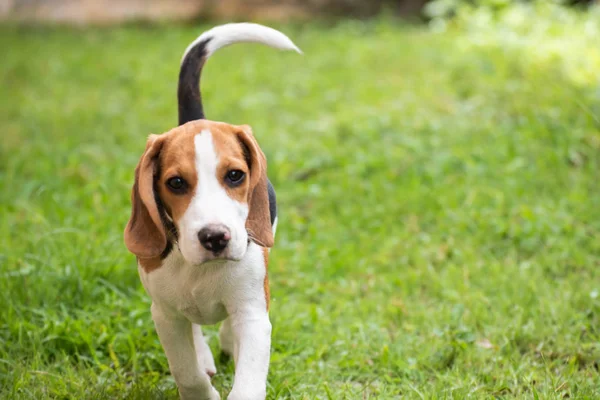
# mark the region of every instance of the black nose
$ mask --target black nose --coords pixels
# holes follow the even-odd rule
[[[212,252],[216,255],[223,251],[227,246],[231,238],[231,234],[228,228],[223,225],[212,224],[205,227],[198,233],[198,237],[201,244],[204,248]]]

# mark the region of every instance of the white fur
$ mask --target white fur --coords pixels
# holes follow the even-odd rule
[[[301,50],[284,34],[274,29],[262,25],[251,23],[232,23],[221,25],[213,28],[203,33],[193,42],[186,48],[182,58],[182,63],[188,52],[196,45],[206,39],[211,38],[206,47],[206,58],[210,57],[217,50],[235,43],[244,42],[253,42],[260,43],[282,50],[292,50],[302,54]]]
[[[217,371],[212,353],[208,344],[202,333],[201,326],[196,324],[192,324],[192,330],[193,334],[194,344],[199,365],[204,365],[204,371],[211,377],[215,375]]]
[[[275,216],[274,221],[272,227],[273,238],[274,237],[275,237],[277,225],[278,223],[278,218],[279,217]],[[270,254],[271,248],[268,249],[268,250]]]
[[[234,260],[240,260],[246,251],[248,238],[245,224],[248,214],[248,205],[236,201],[229,197],[222,184],[217,178],[216,173],[219,160],[214,147],[211,131],[204,130],[194,138],[196,154],[195,162],[198,179],[195,193],[186,212],[178,223],[180,235],[179,246],[184,257],[188,262],[198,265],[215,257],[211,252],[202,247],[198,239],[198,231],[210,224],[223,224],[231,231],[231,239],[222,256]]]
[[[272,226],[273,237],[274,236],[275,236],[277,226],[278,222],[278,217],[276,216],[274,220],[274,222]]]
[[[178,386],[181,399],[220,399],[219,395],[211,384],[209,375],[216,373],[213,356],[202,334],[200,325],[213,324],[224,321],[220,330],[221,349],[233,356],[235,363],[235,380],[228,400],[252,399],[264,400],[266,395],[266,382],[270,356],[271,324],[268,317],[264,286],[266,268],[262,248],[254,243],[247,244],[245,222],[248,212],[248,206],[231,199],[217,180],[216,169],[219,160],[214,148],[211,133],[206,130],[195,136],[196,164],[198,182],[195,195],[179,223],[180,238],[178,244],[163,261],[160,267],[148,273],[139,265],[138,270],[144,287],[153,300],[151,310],[158,335],[167,357],[170,370]],[[210,223],[222,223],[230,228],[232,237],[227,255],[230,259],[216,259],[201,247],[197,236],[199,229]]]
[[[219,399],[211,385],[207,372],[214,371],[214,362],[209,348],[203,340],[200,329],[192,325],[214,324],[225,319],[220,334],[222,349],[233,355],[235,363],[235,377],[233,389],[228,399],[264,399],[266,395],[266,381],[269,363],[271,326],[268,316],[264,288],[266,269],[261,247],[251,242],[245,255],[241,261],[212,261],[199,266],[188,263],[176,247],[163,262],[161,267],[147,274],[142,267],[138,268],[143,285],[153,301],[152,314],[160,340],[168,359],[171,372],[178,386],[182,399],[202,398]]]

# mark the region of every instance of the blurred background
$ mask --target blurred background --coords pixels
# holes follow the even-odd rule
[[[269,267],[273,339],[268,399],[430,399],[501,398],[600,399],[600,5],[595,1],[423,0],[250,0],[0,0],[0,399],[177,399],[177,393],[150,317],[150,301],[139,281],[135,259],[124,247],[122,233],[130,214],[130,193],[135,169],[149,134],[169,131],[177,122],[176,86],[180,58],[186,46],[205,30],[228,21],[256,21],[282,30],[305,52],[303,56],[249,43],[220,50],[202,69],[202,92],[207,118],[251,126],[269,161],[269,176],[277,191],[280,221]],[[212,381],[224,399],[233,384],[233,362],[217,356],[218,373]],[[214,353],[220,353],[215,326],[204,329]]]
[[[130,21],[142,21],[191,20],[199,18],[233,19],[290,20],[304,20],[316,17],[373,17],[385,10],[397,16],[419,18],[427,15],[426,9],[427,3],[435,3],[431,8],[443,9],[443,13],[450,13],[463,5],[474,5],[496,7],[505,7],[517,1],[509,0],[330,0],[254,0],[248,1],[238,0],[76,0],[0,0],[0,18],[22,21],[63,22],[78,24],[101,23],[116,23]],[[565,0],[564,4],[584,6],[592,4],[595,0]],[[432,14],[438,15],[439,11],[433,11]]]

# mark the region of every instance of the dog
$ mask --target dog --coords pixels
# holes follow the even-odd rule
[[[205,120],[199,86],[202,67],[210,56],[220,48],[239,42],[256,42],[280,49],[301,52],[291,40],[281,32],[258,24],[238,23],[219,26],[205,32],[189,45],[182,58],[178,84],[179,126],[161,135],[150,135],[143,154],[135,170],[135,180],[131,194],[132,212],[124,232],[124,239],[127,249],[137,257],[139,274],[144,288],[152,299],[151,314],[181,399],[220,399],[219,395],[210,382],[217,370],[211,352],[202,334],[201,325],[214,324],[223,321],[219,330],[221,350],[232,356],[235,363],[234,385],[227,399],[264,399],[270,358],[271,326],[268,314],[269,292],[267,268],[270,249],[273,245],[277,221],[277,209],[274,189],[267,177],[266,159],[249,126]]]

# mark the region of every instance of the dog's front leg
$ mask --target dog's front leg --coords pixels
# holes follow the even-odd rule
[[[191,323],[186,319],[163,310],[153,303],[151,309],[153,318],[160,341],[167,357],[170,370],[179,390],[180,398],[184,400],[192,399],[213,400],[218,400],[220,397],[218,393],[212,386],[208,375],[200,368],[196,354]]]
[[[264,400],[266,396],[266,384],[270,358],[271,324],[266,310],[252,309],[238,312],[230,316],[230,327],[234,343],[235,376],[232,390],[227,400]]]

